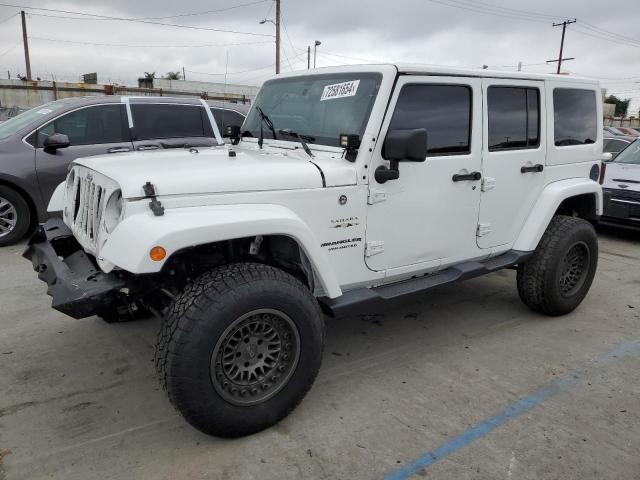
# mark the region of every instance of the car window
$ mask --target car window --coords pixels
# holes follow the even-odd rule
[[[607,152],[612,153],[618,152],[624,148],[628,143],[620,140],[609,139],[605,139],[603,145],[603,152]]]
[[[212,113],[219,129],[221,134],[224,135],[224,130],[227,125],[234,125],[239,127],[242,126],[245,117],[239,113],[231,110],[218,108],[211,108]],[[207,133],[207,135],[213,135],[211,127],[208,121],[205,124],[205,130]]]
[[[134,124],[135,140],[144,140],[168,138],[199,137],[205,136],[203,117],[204,111],[202,107],[198,105],[154,104],[137,104],[131,103],[131,110]]]
[[[129,142],[128,130],[123,119],[123,108],[120,104],[92,106],[73,111],[50,122],[37,130],[36,135],[37,147],[42,147],[46,138],[55,133],[64,134],[69,137],[71,145],[84,145],[114,143]]]
[[[613,162],[619,163],[640,164],[640,139],[634,141],[625,148],[622,151],[616,158]]]
[[[425,128],[427,132],[428,144],[428,156],[454,155],[470,153],[471,120],[471,90],[468,86],[454,85],[433,85],[409,84],[402,87],[388,130]]]
[[[5,121],[0,124],[0,140],[8,137],[23,128],[33,123],[32,129],[34,128],[42,121],[42,117],[63,109],[74,99],[66,99],[51,102],[44,104],[21,113]]]
[[[571,146],[596,143],[597,135],[597,116],[595,91],[591,90],[564,88],[557,88],[553,90],[554,113],[554,138],[556,146]]]
[[[488,89],[488,134],[490,151],[530,148],[536,148],[539,144],[539,91],[533,88],[495,86]]]

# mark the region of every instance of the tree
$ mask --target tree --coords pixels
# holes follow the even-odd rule
[[[155,79],[156,73],[154,72],[144,72],[144,78],[148,80],[152,80]]]
[[[619,98],[614,95],[610,95],[605,98],[605,103],[610,103],[615,104],[615,111],[614,116],[619,117],[625,117],[627,113],[629,104],[631,99],[628,98],[623,100]]]
[[[180,72],[176,71],[177,72],[167,72],[165,78],[171,80],[181,80],[182,76]]]

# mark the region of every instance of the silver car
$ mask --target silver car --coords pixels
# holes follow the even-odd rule
[[[47,218],[46,207],[55,188],[65,179],[69,163],[76,158],[138,150],[154,150],[215,145],[215,140],[211,123],[199,98],[92,96],[59,100],[31,109],[0,124],[0,246],[9,245],[21,239],[29,229]],[[239,104],[207,101],[218,127],[223,134],[227,126],[242,125],[249,107]]]
[[[619,153],[615,160],[606,164],[605,168],[603,188],[604,198],[604,212],[601,219],[601,223],[614,223],[619,225],[640,228],[640,139],[637,139]]]

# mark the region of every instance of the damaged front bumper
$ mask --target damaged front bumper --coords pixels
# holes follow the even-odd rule
[[[51,296],[53,308],[74,318],[84,318],[112,308],[117,304],[128,282],[116,272],[105,274],[97,266],[94,260],[84,252],[70,230],[60,218],[54,218],[39,226],[31,238],[23,256],[31,261],[39,279],[48,284],[47,294]]]

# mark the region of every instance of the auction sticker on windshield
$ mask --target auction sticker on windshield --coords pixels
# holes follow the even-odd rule
[[[351,81],[335,84],[325,86],[321,97],[319,101],[355,96],[359,85],[360,80],[354,80],[356,81]]]

